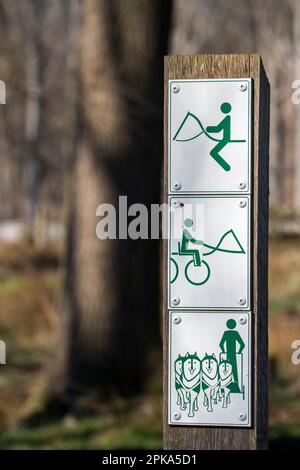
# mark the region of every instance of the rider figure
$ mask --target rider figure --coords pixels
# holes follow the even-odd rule
[[[232,367],[232,371],[235,383],[238,384],[239,382],[238,377],[237,358],[237,354],[241,354],[245,347],[245,345],[239,333],[235,330],[236,326],[236,321],[233,319],[229,319],[226,324],[228,330],[224,332],[221,340],[219,345],[222,352],[227,354],[227,360],[231,363]]]
[[[191,219],[185,219],[184,222],[184,227],[185,227],[183,231],[181,244],[180,247],[180,254],[185,255],[192,255],[194,260],[194,265],[197,266],[201,266],[201,259],[200,254],[198,249],[189,249],[188,247],[189,243],[197,244],[201,245],[204,243],[201,241],[197,241],[189,231],[188,229],[192,227],[193,225],[193,220]]]
[[[230,141],[231,137],[231,120],[230,115],[227,114],[231,112],[231,107],[230,103],[224,102],[220,108],[223,113],[228,115],[216,126],[209,126],[205,129],[209,133],[217,133],[223,131],[223,137],[211,151],[210,154],[214,159],[225,171],[229,171],[231,168],[229,164],[218,154]]]

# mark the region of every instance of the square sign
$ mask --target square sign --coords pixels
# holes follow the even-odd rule
[[[214,310],[237,310],[250,309],[250,196],[243,195],[242,197],[234,196],[193,196],[169,197],[168,236],[168,308]]]
[[[251,79],[239,79],[201,80],[169,80],[168,147],[169,192],[198,193],[249,193],[251,189],[250,175],[251,171]]]
[[[168,404],[169,424],[175,425],[218,426],[236,426],[247,427],[251,425],[250,361],[251,357],[251,315],[248,311],[243,313],[227,312],[210,313],[204,312],[170,312],[169,335],[169,400]]]

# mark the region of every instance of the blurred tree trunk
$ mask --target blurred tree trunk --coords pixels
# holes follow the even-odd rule
[[[27,35],[26,42],[26,84],[27,92],[25,118],[25,136],[27,145],[28,163],[28,183],[27,220],[27,226],[28,234],[33,237],[36,214],[37,206],[39,179],[39,165],[38,150],[40,131],[41,101],[41,87],[39,54],[35,43],[29,35]]]
[[[86,0],[83,5],[81,84],[80,141],[75,167],[74,184],[68,230],[65,293],[59,353],[52,389],[53,396],[72,395],[91,389],[99,391],[115,390],[124,394],[139,391],[149,370],[149,358],[160,342],[159,273],[159,245],[157,240],[100,240],[96,238],[96,207],[102,203],[111,203],[118,207],[118,195],[128,195],[128,204],[139,202],[148,205],[159,202],[162,153],[163,54],[166,53],[172,1],[132,0],[121,1]]]
[[[34,232],[38,198],[38,192],[40,180],[40,165],[39,146],[41,125],[42,89],[42,84],[43,80],[42,73],[42,65],[40,45],[40,26],[45,10],[45,4],[37,4],[33,1],[28,1],[17,4],[17,10],[20,14],[23,23],[24,39],[25,65],[26,98],[25,107],[25,136],[27,155],[28,186],[27,195],[27,225],[28,235],[33,238]]]

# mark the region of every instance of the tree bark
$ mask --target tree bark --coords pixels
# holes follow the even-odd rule
[[[117,208],[119,195],[128,195],[128,204],[139,202],[148,205],[159,202],[162,153],[162,117],[163,55],[166,51],[172,1],[132,0],[121,1],[86,0],[83,4],[80,134],[79,148],[75,165],[73,194],[68,231],[64,307],[61,321],[60,356],[56,368],[56,379],[51,389],[59,395],[63,393],[69,397],[90,389],[105,393],[113,390],[123,394],[139,392],[149,371],[149,359],[154,348],[160,344],[159,269],[159,245],[157,240],[99,240],[96,236],[96,207],[102,203],[113,203]]]

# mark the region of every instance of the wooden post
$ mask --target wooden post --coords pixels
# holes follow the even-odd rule
[[[210,450],[215,449],[267,449],[268,403],[267,391],[268,349],[268,321],[267,317],[268,305],[268,202],[269,185],[268,180],[269,124],[269,85],[260,56],[253,54],[241,54],[239,55],[210,55],[166,56],[165,61],[165,95],[164,136],[164,200],[168,201],[168,81],[174,79],[199,79],[252,78],[252,98],[252,215],[251,283],[252,339],[252,383],[251,387],[252,407],[252,424],[250,428],[227,427],[178,426],[168,425],[168,354],[169,350],[168,337],[168,325],[167,276],[168,252],[167,241],[164,242],[164,301],[164,325],[163,329],[164,355],[164,449]]]

